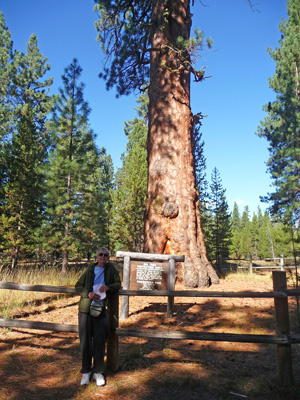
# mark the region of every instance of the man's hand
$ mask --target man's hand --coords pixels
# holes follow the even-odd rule
[[[96,301],[100,299],[100,296],[97,294],[93,292],[89,292],[88,297],[93,300]]]
[[[106,292],[109,290],[109,287],[105,285],[102,285],[99,290],[101,293]]]

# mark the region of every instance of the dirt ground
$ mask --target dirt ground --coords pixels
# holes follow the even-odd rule
[[[293,367],[295,386],[290,389],[279,387],[277,383],[277,351],[275,344],[264,344],[177,340],[169,340],[120,337],[120,371],[113,373],[106,371],[107,385],[99,389],[93,382],[86,387],[80,387],[80,356],[78,335],[74,333],[57,333],[19,329],[8,329],[0,328],[0,399],[7,400],[67,399],[148,400],[173,399],[233,400],[238,399],[275,400],[289,400],[300,399],[300,344],[292,345]],[[121,321],[120,327],[235,333],[275,334],[274,309],[274,299],[194,298],[175,298],[174,316],[168,320],[166,313],[167,298],[156,297],[130,297],[130,317],[125,321]],[[14,318],[58,323],[77,324],[77,312],[78,296],[53,296],[47,298],[44,303],[32,305],[16,310]],[[271,274],[264,281],[258,280],[227,278],[204,291],[238,292],[243,291],[272,291]],[[294,318],[295,300],[290,298],[291,324],[293,328]],[[183,290],[182,286],[178,284],[175,290]]]

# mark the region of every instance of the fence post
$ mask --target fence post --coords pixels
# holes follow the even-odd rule
[[[277,358],[279,378],[279,385],[287,387],[293,385],[293,370],[292,366],[291,345],[289,344],[277,344]],[[288,304],[288,297],[283,298],[274,298],[275,309],[275,313],[276,333],[278,334],[289,335],[290,331],[289,317]],[[273,281],[273,287],[274,291],[280,291],[287,288],[286,273],[283,271],[272,271]]]
[[[130,282],[130,259],[129,255],[124,257],[123,266],[123,289],[125,290],[129,290]],[[129,315],[129,296],[127,295],[123,295],[121,301],[121,310],[120,319],[123,320],[127,319]]]
[[[280,263],[281,271],[284,271],[284,256],[282,255],[280,255]]]
[[[168,286],[168,290],[170,291],[174,291],[175,289],[175,261],[174,259],[170,259],[169,262],[169,267]],[[167,316],[168,318],[172,318],[174,305],[174,296],[168,296],[167,312]]]
[[[108,310],[110,319],[110,334],[107,341],[107,368],[112,371],[117,371],[119,368],[119,342],[118,337],[115,332],[116,329],[119,325],[119,294],[115,293],[111,297]]]

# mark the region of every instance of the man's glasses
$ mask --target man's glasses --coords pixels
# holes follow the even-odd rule
[[[105,253],[100,253],[97,255],[102,256],[109,257],[109,255]]]

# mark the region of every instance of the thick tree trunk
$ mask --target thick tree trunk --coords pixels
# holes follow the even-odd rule
[[[190,73],[180,68],[169,45],[176,42],[177,37],[189,38],[191,22],[189,0],[174,0],[169,2],[169,15],[166,19],[166,2],[162,0],[152,0],[153,7],[151,41],[152,48],[161,50],[152,52],[151,59],[149,97],[149,129],[147,146],[148,154],[148,186],[145,227],[145,251],[155,253],[182,254],[186,256],[184,275],[184,282],[187,287],[202,287],[219,282],[219,278],[207,259],[201,227],[194,171],[194,162],[192,152],[192,141],[193,119],[190,107]]]

